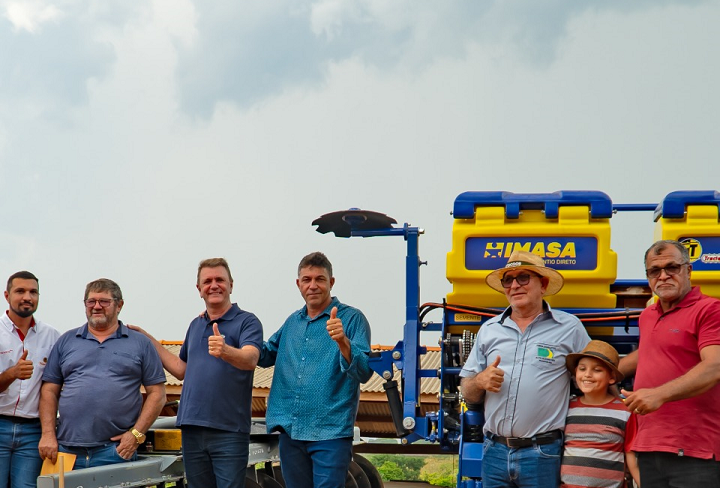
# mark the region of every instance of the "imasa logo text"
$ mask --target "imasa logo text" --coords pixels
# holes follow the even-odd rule
[[[488,242],[485,249],[484,258],[509,258],[513,251],[523,251],[530,252],[546,259],[551,258],[568,258],[573,259],[577,258],[576,242],[568,242],[563,244],[559,242]]]
[[[520,250],[533,253],[543,258],[546,265],[558,269],[593,270],[597,264],[597,252],[598,246],[597,239],[590,237],[574,237],[570,237],[526,238],[521,241],[517,238],[479,237],[471,237],[466,240],[465,267],[469,270],[489,270],[496,269],[506,262],[512,253]]]

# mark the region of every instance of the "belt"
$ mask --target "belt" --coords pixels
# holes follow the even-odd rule
[[[493,434],[488,434],[489,438],[494,441],[505,445],[510,448],[521,448],[552,443],[556,440],[562,438],[562,430],[554,430],[548,432],[536,435],[532,437],[525,438],[517,437],[505,437]]]
[[[38,423],[40,422],[39,418],[29,418],[12,416],[0,415],[0,420],[4,420],[16,423],[25,423],[23,424],[32,423]]]

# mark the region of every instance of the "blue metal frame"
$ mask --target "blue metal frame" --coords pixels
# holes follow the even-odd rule
[[[351,237],[402,236],[407,244],[406,269],[405,323],[403,329],[403,340],[399,341],[392,351],[383,351],[379,357],[370,358],[370,365],[373,370],[383,377],[392,372],[392,364],[401,371],[403,380],[402,391],[403,415],[403,423],[408,432],[403,438],[405,443],[428,438],[431,427],[426,417],[418,415],[417,401],[420,393],[420,378],[425,377],[437,377],[436,370],[421,370],[420,365],[420,357],[426,353],[427,349],[420,345],[420,334],[421,328],[419,322],[420,290],[419,270],[421,263],[419,256],[419,236],[423,231],[417,227],[412,227],[405,223],[402,228],[393,228],[369,230],[351,230]]]

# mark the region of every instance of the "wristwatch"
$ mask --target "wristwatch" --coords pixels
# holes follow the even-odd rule
[[[129,431],[135,436],[137,444],[139,445],[144,443],[146,439],[146,435],[145,434],[138,431],[138,430],[134,428]]]

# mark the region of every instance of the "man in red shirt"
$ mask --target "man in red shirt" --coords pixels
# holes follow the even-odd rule
[[[645,253],[646,272],[650,287],[659,300],[644,310],[639,319],[640,341],[638,350],[621,359],[620,369],[625,375],[635,373],[634,393],[624,391],[626,407],[638,415],[638,431],[632,449],[638,453],[642,488],[720,486],[720,339],[720,301],[702,294],[699,288],[691,286],[691,266],[687,249],[678,241],[657,241]]]

